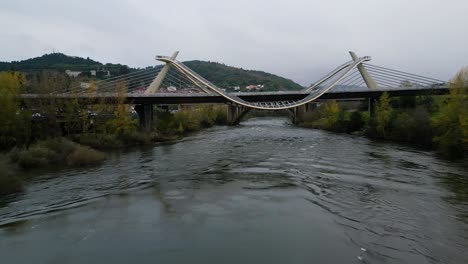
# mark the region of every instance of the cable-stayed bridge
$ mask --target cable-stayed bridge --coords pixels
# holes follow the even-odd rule
[[[444,81],[370,64],[371,57],[358,57],[355,53],[350,52],[352,59],[338,67],[308,87],[300,91],[282,92],[266,92],[230,93],[201,76],[176,59],[178,51],[171,56],[157,56],[156,59],[166,64],[162,66],[157,66],[96,82],[85,88],[78,86],[64,89],[45,94],[24,94],[20,97],[24,100],[52,99],[57,100],[77,99],[84,103],[110,103],[115,102],[114,98],[122,98],[126,103],[138,105],[135,108],[139,114],[143,124],[150,125],[153,113],[152,106],[156,104],[188,104],[211,103],[229,103],[228,117],[232,125],[239,122],[243,115],[251,109],[266,110],[278,110],[289,109],[295,114],[299,111],[305,111],[307,104],[322,99],[345,99],[368,98],[370,103],[384,92],[388,93],[392,96],[436,95],[448,93],[448,83]]]

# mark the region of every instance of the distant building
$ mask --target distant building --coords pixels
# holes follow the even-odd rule
[[[91,70],[90,72],[91,76],[96,76],[97,72],[96,70]]]
[[[146,88],[144,87],[141,87],[137,88],[134,92],[134,93],[139,94],[144,94],[146,90]]]
[[[246,86],[246,89],[249,91],[256,90],[260,90],[264,88],[264,85],[263,84],[259,84],[255,85],[251,84],[251,85]]]
[[[256,87],[255,85],[249,85],[245,87],[247,88],[246,89],[250,91],[257,88]]]
[[[83,72],[79,71],[76,71],[66,70],[65,73],[70,77],[76,78],[77,77]]]
[[[169,86],[168,88],[167,86],[167,91],[170,92],[176,92],[177,90],[177,88],[173,86]]]
[[[240,86],[236,86],[232,88],[235,90],[233,91],[240,91],[241,87],[240,89]]]
[[[90,87],[90,83],[86,82],[81,82],[80,85],[81,88],[84,89],[89,89]]]

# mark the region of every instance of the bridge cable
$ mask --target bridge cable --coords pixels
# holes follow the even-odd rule
[[[391,69],[370,64],[365,64],[365,66],[376,69],[377,70],[383,71],[395,74],[395,75],[412,77],[415,79],[419,79],[427,81],[429,81],[437,83],[445,83],[444,81],[433,78],[409,73],[401,71]]]
[[[401,80],[409,80],[414,82],[417,83],[427,84],[428,85],[435,84],[434,82],[429,80],[425,80],[414,78],[408,76],[398,75],[382,71],[377,69],[369,68],[368,71],[377,74],[379,74],[386,77]]]

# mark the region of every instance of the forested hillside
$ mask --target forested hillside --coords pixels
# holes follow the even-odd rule
[[[261,71],[251,70],[246,70],[239,68],[232,67],[219,63],[194,60],[195,61],[186,61],[184,64],[208,80],[223,88],[229,89],[233,89],[233,87],[240,86],[243,91],[247,85],[264,85],[264,88],[260,89],[263,91],[296,90],[302,89],[302,86],[288,79],[275,75]]]
[[[16,71],[27,72],[45,70],[54,70],[64,72],[65,70],[78,71],[105,70],[110,72],[111,75],[117,75],[126,73],[131,70],[128,66],[119,64],[103,64],[89,58],[85,58],[70,56],[60,53],[53,53],[47,54],[38,57],[20,61],[4,62],[0,62],[0,71]]]
[[[38,89],[36,86],[63,86],[69,85],[71,81],[65,73],[66,70],[81,72],[78,79],[74,81],[87,81],[94,78],[102,79],[112,76],[117,76],[138,70],[121,64],[105,64],[91,59],[65,55],[61,53],[51,53],[42,56],[21,61],[4,62],[0,62],[0,71],[17,71],[26,73],[26,78],[30,87]],[[216,85],[229,91],[271,91],[300,90],[302,86],[288,79],[275,75],[261,71],[251,70],[245,70],[241,68],[231,67],[220,63],[201,61],[196,60],[183,62],[190,68]],[[64,80],[56,85],[56,83],[49,83],[48,79],[57,80],[57,76]],[[91,76],[90,71],[97,71],[97,75]],[[41,85],[36,84],[40,81]]]

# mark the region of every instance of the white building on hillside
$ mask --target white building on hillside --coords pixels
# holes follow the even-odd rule
[[[83,72],[79,71],[76,71],[66,70],[65,73],[70,77],[76,78],[77,77]]]

